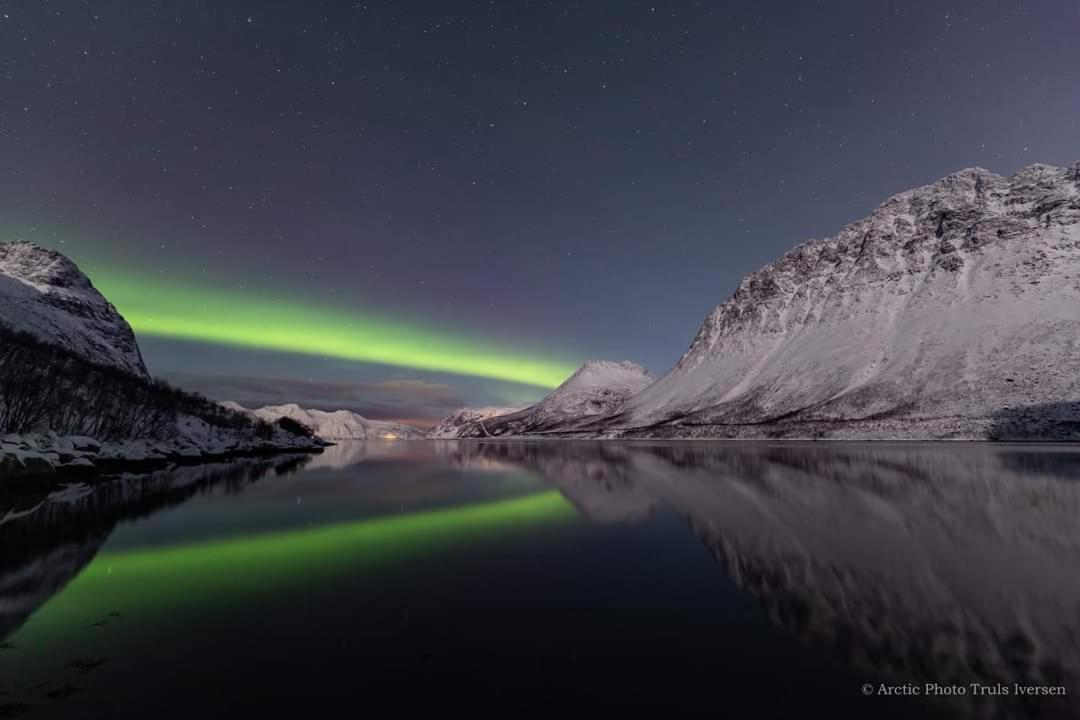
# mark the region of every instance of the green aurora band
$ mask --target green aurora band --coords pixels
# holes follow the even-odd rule
[[[519,533],[538,526],[575,521],[578,516],[572,505],[555,490],[525,496],[400,515],[370,518],[354,522],[127,551],[101,553],[11,637],[22,647],[46,647],[49,642],[82,642],[83,629],[115,612],[130,622],[146,621],[156,627],[169,618],[182,623],[187,614],[199,615],[214,606],[236,607],[234,603],[255,602],[261,597],[318,585],[326,586],[342,576],[376,571],[383,566],[400,564],[412,558],[443,552],[463,545],[497,539],[505,533]]]
[[[268,297],[255,292],[213,290],[184,282],[145,279],[104,269],[89,272],[96,287],[114,304],[138,334],[232,346],[329,357],[500,380],[547,388],[557,386],[576,369],[575,363],[558,360],[531,358],[508,352],[489,343],[450,336],[440,331],[337,308],[326,308]]]

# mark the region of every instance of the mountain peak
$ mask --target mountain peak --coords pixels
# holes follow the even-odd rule
[[[596,385],[601,386],[608,386],[613,383],[624,383],[639,384],[643,378],[652,381],[653,377],[644,367],[628,361],[617,362],[613,361],[592,360],[585,363],[556,390],[575,389]]]
[[[538,411],[572,416],[576,413],[583,415],[594,415],[612,413],[622,402],[651,384],[655,379],[645,368],[628,361],[619,362],[594,360],[587,362],[561,385],[536,406]]]
[[[562,431],[579,422],[608,416],[617,412],[627,400],[651,384],[655,378],[639,365],[630,362],[588,361],[539,403],[516,412],[497,413],[463,410],[441,422],[432,433],[432,437],[474,437],[511,436],[555,430]]]
[[[57,251],[40,246],[28,241],[19,240],[0,243],[0,272],[32,284],[68,288],[92,288],[89,280],[70,259]]]
[[[112,305],[96,290],[75,263],[61,253],[24,241],[0,242],[0,326],[34,335],[44,341],[63,347],[94,363],[114,366],[141,376],[148,374],[133,332],[128,324]]]
[[[1013,177],[1022,177],[1052,175],[1058,175],[1067,172],[1067,168],[1065,168],[1043,163],[1035,163],[1026,166],[1015,173]]]

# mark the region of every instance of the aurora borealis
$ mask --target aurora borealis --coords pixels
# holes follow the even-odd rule
[[[355,309],[346,311],[269,298],[250,292],[214,290],[195,285],[134,279],[102,271],[91,273],[98,288],[115,304],[140,337],[161,337],[313,355],[488,378],[548,388],[558,385],[575,370],[574,363],[520,356],[474,339],[452,337],[438,330],[372,316]]]

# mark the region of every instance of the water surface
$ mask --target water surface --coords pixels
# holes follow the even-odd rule
[[[637,708],[650,702],[666,707],[749,708],[759,716],[786,716],[812,709],[836,717],[1075,717],[1080,655],[1080,451],[1069,447],[845,444],[384,442],[342,444],[319,456],[222,463],[0,496],[0,717],[196,717],[314,712],[316,708],[469,701],[478,707]],[[1017,697],[1015,684],[1065,689],[1066,696]],[[919,697],[881,697],[881,685],[922,688]]]

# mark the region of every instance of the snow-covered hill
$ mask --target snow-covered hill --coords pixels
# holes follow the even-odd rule
[[[521,406],[464,408],[442,420],[428,432],[427,437],[431,439],[451,439],[470,436],[471,432],[478,427],[478,423],[484,422],[496,417],[512,414],[530,407],[529,405],[519,405]]]
[[[670,373],[629,401],[617,421],[593,425],[600,434],[690,437],[726,436],[976,438],[1080,438],[1080,164],[1068,168],[1034,165],[1006,178],[978,168],[958,172],[931,185],[899,194],[832,238],[807,242],[744,279],[733,297],[711,312],[687,353]]]
[[[513,436],[554,431],[570,431],[580,423],[610,415],[618,411],[626,400],[650,385],[655,379],[644,368],[629,362],[590,361],[584,365],[554,391],[537,404],[510,414],[495,414],[457,423],[454,416],[443,421],[438,427],[448,426],[454,434],[443,437],[474,437]]]
[[[226,408],[247,413],[258,418],[272,423],[283,417],[287,417],[309,428],[317,436],[325,440],[370,439],[418,439],[424,437],[424,432],[412,426],[394,422],[371,420],[350,411],[342,410],[330,412],[312,409],[305,409],[294,403],[265,407],[249,410],[231,401],[223,403]]]
[[[144,377],[148,374],[131,328],[111,304],[94,288],[89,280],[72,261],[59,253],[27,242],[0,242],[0,326],[29,333],[45,341],[64,347],[97,364],[115,366]]]

